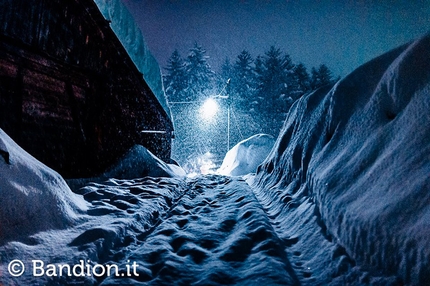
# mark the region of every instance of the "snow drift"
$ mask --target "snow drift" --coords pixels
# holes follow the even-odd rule
[[[240,142],[227,152],[222,164],[218,171],[219,174],[233,176],[239,176],[254,173],[267,156],[273,147],[275,139],[271,136],[266,134],[258,134]]]
[[[106,178],[129,179],[141,178],[146,176],[155,177],[181,177],[185,176],[185,172],[178,166],[171,164],[167,164],[155,156],[151,152],[141,145],[135,145],[113,166],[102,175],[102,176]]]
[[[0,168],[0,245],[6,241],[14,239],[18,240],[36,232],[45,230],[63,228],[71,225],[78,220],[78,214],[84,212],[87,208],[86,202],[80,197],[72,192],[60,175],[37,160],[17,145],[4,131],[0,129]]]
[[[120,179],[129,179],[129,180],[146,177],[164,177],[171,178],[178,177],[178,178],[186,176],[185,171],[179,166],[172,164],[167,164],[153,154],[142,145],[135,145],[122,156],[118,161],[102,174],[98,177],[74,179],[68,179],[67,183],[72,190],[76,190],[90,182],[103,182],[111,178]]]
[[[259,198],[268,211],[268,215],[274,218],[275,227],[281,235],[292,231],[287,226],[294,227],[290,220],[300,219],[300,209],[313,209],[321,227],[321,231],[328,240],[337,242],[356,263],[372,269],[378,269],[389,275],[393,275],[401,279],[400,283],[426,285],[430,284],[430,118],[430,35],[419,40],[391,51],[360,67],[338,83],[330,91],[322,89],[302,98],[291,108],[274,148],[259,169],[256,178],[256,186],[262,193]],[[361,283],[369,283],[368,279],[361,277]],[[288,219],[281,214],[289,212]]]

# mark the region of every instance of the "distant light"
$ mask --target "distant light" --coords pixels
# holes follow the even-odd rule
[[[217,112],[219,108],[219,107],[217,103],[214,99],[210,98],[206,100],[200,109],[200,114],[202,118],[208,120],[214,117]]]

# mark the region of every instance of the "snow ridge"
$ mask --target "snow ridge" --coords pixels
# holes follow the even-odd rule
[[[278,223],[288,225],[290,218],[288,209],[293,201],[298,205],[296,211],[291,211],[292,216],[312,200],[329,234],[357,264],[379,270],[389,276],[393,275],[400,278],[402,283],[428,286],[430,269],[430,204],[430,180],[428,175],[430,170],[430,115],[428,111],[430,106],[430,35],[421,39],[387,53],[360,67],[330,89],[322,89],[302,98],[293,105],[274,148],[257,173],[256,187],[262,194],[262,200],[272,211],[277,210]],[[369,282],[369,277],[362,277],[361,283]]]

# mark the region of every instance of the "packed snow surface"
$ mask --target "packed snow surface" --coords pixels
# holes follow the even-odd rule
[[[342,248],[324,238],[310,202],[303,205],[299,211],[294,211],[290,231],[279,236],[264,208],[251,188],[242,178],[209,175],[191,179],[165,178],[154,178],[148,177],[131,180],[110,179],[102,183],[90,183],[78,191],[91,205],[86,215],[82,216],[83,223],[61,230],[50,230],[33,235],[23,242],[10,242],[0,247],[2,282],[7,285],[16,283],[21,285],[42,284],[60,285],[69,284],[100,285],[215,285],[224,284],[259,285],[297,285],[301,283],[311,285],[317,281],[329,281],[349,271],[354,279],[358,279],[355,271],[361,275],[369,275],[364,271],[357,270]],[[22,276],[14,277],[8,274],[8,264],[17,259],[24,263],[26,270]],[[97,276],[103,271],[99,265],[117,266],[107,275]],[[74,266],[82,264],[84,268],[73,271]],[[66,270],[65,265],[69,266],[73,270]],[[379,278],[386,282],[388,278]],[[137,266],[130,271],[133,264]],[[321,248],[326,251],[319,253]]]
[[[209,175],[192,178],[155,174],[151,177],[130,178],[146,172],[121,169],[139,168],[139,158],[155,161],[138,146],[128,154],[138,154],[137,162],[128,155],[104,175],[125,176],[121,178],[105,178],[96,182],[88,182],[73,195],[58,175],[42,167],[17,146],[3,133],[0,142],[1,192],[2,224],[14,221],[0,235],[8,238],[0,242],[0,285],[68,285],[72,284],[93,285],[395,285],[430,285],[430,203],[430,142],[430,38],[426,37],[392,51],[362,66],[331,88],[321,89],[300,99],[290,110],[281,133],[269,155],[258,168],[255,176],[235,176]],[[37,199],[20,203],[24,192],[34,193]],[[24,214],[33,208],[39,210],[47,218]],[[21,167],[38,166],[23,173]],[[15,216],[36,221],[14,220]],[[63,223],[49,225],[47,221],[59,221]]]
[[[238,176],[245,175],[256,172],[257,167],[264,161],[273,147],[275,140],[271,135],[263,134],[258,134],[240,142],[227,152],[222,164],[217,173],[223,175]]]

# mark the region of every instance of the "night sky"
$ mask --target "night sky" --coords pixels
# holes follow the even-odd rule
[[[290,55],[294,63],[302,62],[309,68],[323,63],[328,65],[335,75],[344,76],[363,63],[385,52],[420,36],[430,31],[430,0],[420,1],[295,1],[245,0],[239,1],[156,0],[123,0],[141,28],[149,48],[158,61],[161,67],[165,67],[170,56],[174,49],[178,49],[182,56],[186,57],[188,51],[196,42],[206,48],[210,63],[216,71],[228,56],[233,62],[243,49],[248,50],[254,58],[268,50],[269,46],[274,45]]]

